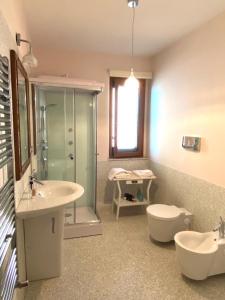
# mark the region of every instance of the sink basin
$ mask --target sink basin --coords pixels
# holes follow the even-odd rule
[[[79,199],[84,193],[84,188],[80,185],[76,183],[65,181],[55,181],[47,180],[41,182],[45,185],[36,185],[36,196],[30,198],[30,195],[26,194],[24,196],[21,200],[17,209],[16,210],[17,217],[23,219],[36,216],[47,213],[51,211],[56,210]]]

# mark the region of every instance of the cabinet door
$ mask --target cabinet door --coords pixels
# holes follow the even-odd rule
[[[49,214],[28,219],[24,221],[25,237],[26,262],[27,270],[27,274],[28,280],[35,280],[60,276],[61,271],[62,257],[63,226],[63,211],[62,209],[59,211],[53,212]]]

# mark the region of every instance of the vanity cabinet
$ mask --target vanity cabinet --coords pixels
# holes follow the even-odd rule
[[[25,248],[26,257],[27,279],[30,281],[60,276],[61,274],[62,261],[63,229],[63,209],[55,211],[51,211],[50,213],[27,219],[24,219]]]
[[[79,199],[84,194],[84,188],[77,183],[65,181],[42,181],[42,185],[35,186],[36,194],[32,198],[30,192],[24,193],[23,197],[20,202],[16,210],[17,219],[23,219],[24,231],[24,237],[27,279],[31,281],[61,276],[63,239],[64,227],[64,210],[65,206]]]

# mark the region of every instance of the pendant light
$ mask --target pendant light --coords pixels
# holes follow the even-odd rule
[[[132,16],[131,37],[131,50],[132,62],[133,64],[134,48],[134,32],[135,14],[135,9],[138,5],[138,0],[128,0],[128,7],[131,8],[132,8]],[[131,68],[130,76],[126,79],[125,84],[126,87],[131,88],[135,88],[135,89],[139,87],[139,82],[135,76],[134,73],[133,68]]]

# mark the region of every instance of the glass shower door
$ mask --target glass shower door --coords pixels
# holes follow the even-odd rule
[[[75,202],[65,207],[65,225],[73,225],[79,223],[99,222],[96,213],[96,197],[95,193],[96,189],[95,182],[96,184],[96,102],[97,98],[92,91],[82,91],[71,88],[67,88],[43,86],[37,86],[38,111],[39,110],[37,125],[38,129],[38,164],[39,174],[41,179],[56,180],[64,180],[78,183],[84,187],[84,195]]]
[[[40,86],[36,88],[38,113],[37,117],[38,139],[38,172],[41,179],[56,180],[63,180],[75,182],[75,166],[74,151],[75,147],[74,138],[74,89],[55,87]],[[73,203],[65,210],[65,221],[73,224],[75,221],[75,207]]]
[[[75,173],[73,155],[74,157],[74,120],[73,107],[74,103],[73,98],[73,89],[69,89],[54,87],[42,87],[42,104],[40,108],[41,112],[41,120],[40,124],[41,128],[41,142],[40,140],[41,155],[40,159],[44,170],[44,179],[55,180],[64,180],[75,181]],[[67,159],[67,153],[71,153],[70,159]]]
[[[76,182],[80,184],[84,187],[85,191],[82,197],[76,201],[76,223],[95,222],[99,221],[96,215],[96,197],[95,193],[96,167],[96,97],[92,93],[84,92],[75,92],[75,128],[76,144],[75,148],[76,162]]]

